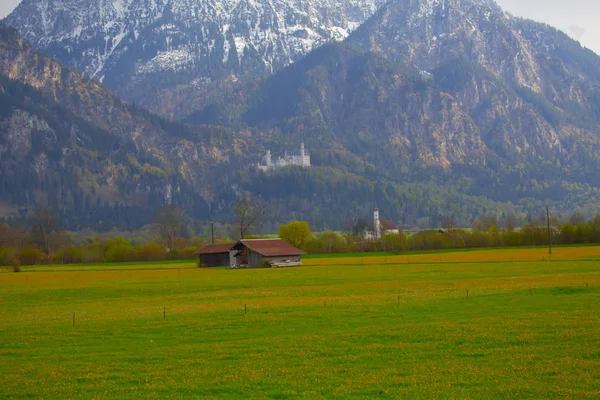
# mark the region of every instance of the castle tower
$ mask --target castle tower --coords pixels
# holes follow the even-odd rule
[[[381,238],[381,224],[379,214],[379,209],[375,207],[374,212],[373,223],[374,235],[375,239],[377,239]]]
[[[272,166],[271,153],[270,149],[269,151],[268,149],[267,152],[265,159],[266,165],[268,167]]]
[[[300,152],[300,156],[301,166],[306,167],[310,167],[310,155],[307,154],[305,148],[304,142],[302,142],[301,145]]]

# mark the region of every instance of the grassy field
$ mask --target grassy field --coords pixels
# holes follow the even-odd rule
[[[419,398],[430,399],[549,398],[600,399],[600,247],[557,248],[550,262],[544,249],[520,249],[306,259],[306,266],[298,268],[249,270],[199,269],[192,263],[26,267],[22,274],[0,272],[0,398],[275,398]]]

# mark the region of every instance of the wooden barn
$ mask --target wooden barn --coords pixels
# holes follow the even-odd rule
[[[240,240],[231,248],[232,252],[233,267],[246,267],[250,268],[295,266],[302,265],[300,256],[307,253],[298,249],[281,239],[253,239],[251,240]]]
[[[203,247],[195,253],[199,256],[199,266],[202,267],[231,266],[230,251],[234,243],[224,243],[222,244],[210,244]]]

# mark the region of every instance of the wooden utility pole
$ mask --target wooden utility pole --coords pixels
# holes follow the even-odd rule
[[[211,244],[215,245],[214,229],[214,222],[211,222]]]
[[[547,205],[546,207],[547,223],[548,235],[549,253],[550,257],[552,254],[552,236],[550,226],[549,212],[549,208]]]

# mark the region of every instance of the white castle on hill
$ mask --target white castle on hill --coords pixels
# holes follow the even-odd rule
[[[273,162],[270,150],[268,150],[264,158],[264,165],[260,164],[258,166],[259,170],[267,171],[288,166],[293,166],[310,167],[311,165],[310,154],[305,151],[304,143],[302,143],[300,149],[300,154],[289,154],[286,150],[284,157],[281,157],[277,160]]]

